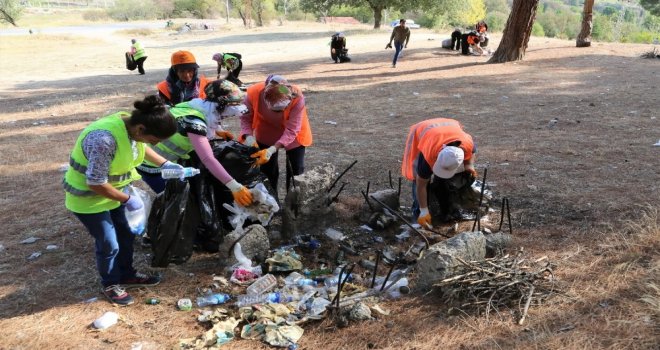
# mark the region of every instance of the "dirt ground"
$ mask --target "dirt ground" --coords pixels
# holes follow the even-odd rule
[[[396,68],[391,68],[392,50],[384,50],[391,29],[373,31],[367,27],[293,23],[246,31],[235,25],[218,25],[215,31],[176,35],[163,31],[141,37],[148,55],[144,77],[124,69],[123,54],[134,34],[127,32],[105,37],[53,36],[4,37],[0,42],[1,77],[0,94],[0,226],[0,349],[127,349],[137,343],[144,349],[171,348],[179,339],[199,336],[205,328],[196,322],[196,314],[176,311],[173,306],[180,297],[194,297],[197,288],[209,285],[217,267],[217,256],[197,253],[187,264],[160,270],[165,279],[160,286],[132,292],[138,302],[127,308],[113,308],[99,293],[92,240],[82,226],[64,207],[60,171],[80,130],[90,122],[111,112],[129,109],[133,101],[155,91],[155,84],[165,78],[171,53],[181,49],[193,51],[206,76],[216,76],[212,54],[221,50],[244,54],[243,82],[258,82],[271,73],[281,74],[304,89],[315,142],[307,151],[307,169],[330,161],[341,170],[354,160],[359,161],[344,179],[350,182],[338,201],[345,206],[360,200],[359,193],[369,180],[373,189],[386,188],[389,169],[398,177],[407,127],[426,118],[449,117],[459,119],[478,144],[478,172],[488,168],[488,181],[497,197],[507,196],[511,204],[515,247],[522,247],[533,256],[546,255],[557,264],[555,271],[567,294],[531,310],[525,325],[518,327],[512,314],[448,316],[443,301],[431,294],[414,294],[398,301],[383,303],[393,315],[335,330],[328,321],[306,325],[300,349],[508,349],[606,348],[657,349],[660,335],[660,246],[658,211],[660,203],[660,147],[653,146],[660,138],[660,60],[638,58],[650,45],[594,43],[592,48],[575,48],[573,42],[533,37],[524,61],[499,65],[486,64],[487,57],[466,57],[438,47],[449,34],[415,30]],[[335,29],[346,32],[351,63],[335,64],[330,60],[328,42]],[[109,310],[119,312],[124,322],[104,332],[91,331],[88,325]],[[235,349],[268,348],[259,342],[238,340],[225,347]],[[136,249],[137,265],[148,270],[148,251]],[[362,224],[349,216],[336,227],[349,230]],[[162,304],[153,306],[140,303],[145,297],[160,297]],[[18,243],[32,235],[42,239],[30,246]],[[404,205],[410,205],[409,183],[404,183]],[[26,260],[35,250],[44,252],[37,260]],[[57,244],[58,250],[45,251],[47,244]],[[500,37],[493,35],[491,46],[494,50]],[[237,121],[229,121],[230,129],[237,131]],[[97,302],[83,302],[97,296]]]

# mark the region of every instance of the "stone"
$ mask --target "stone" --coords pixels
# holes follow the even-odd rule
[[[371,198],[371,195],[382,202],[390,208],[394,210],[398,210],[400,205],[399,195],[397,190],[393,189],[385,189],[369,193],[369,201],[375,212],[383,212],[384,207],[376,201]],[[362,207],[362,211],[371,212],[371,209],[365,202]]]
[[[259,262],[263,262],[267,257],[268,252],[270,248],[269,238],[266,230],[263,226],[256,224],[247,227],[242,231],[245,235],[240,241],[242,251],[245,256],[253,261],[253,265]],[[223,242],[220,246],[220,255],[224,262],[225,266],[231,266],[239,262],[234,257],[233,251],[230,251],[231,245],[241,236],[241,232],[233,231],[226,236],[225,235]]]
[[[372,319],[371,313],[371,309],[365,304],[361,302],[357,302],[359,303],[354,304],[350,310],[348,314],[349,320],[354,321],[359,321],[368,320]]]
[[[445,241],[434,244],[425,250],[417,265],[418,276],[416,287],[419,290],[427,290],[432,288],[433,284],[439,281],[462,271],[463,265],[456,259],[457,257],[465,261],[483,260],[486,255],[486,237],[480,232],[463,232]]]
[[[486,241],[486,257],[493,257],[497,255],[509,246],[510,246],[512,239],[512,235],[502,232],[495,232],[497,233],[489,234],[485,235]]]
[[[329,226],[334,220],[333,210],[330,204],[331,197],[327,190],[331,185],[335,177],[335,167],[331,164],[324,164],[293,178],[293,184],[286,196],[284,202],[282,216],[282,236],[285,238],[290,238],[300,234],[308,234],[313,233],[320,228]]]

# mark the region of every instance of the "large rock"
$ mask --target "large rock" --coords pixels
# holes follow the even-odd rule
[[[259,262],[263,262],[267,257],[270,247],[269,239],[266,230],[263,226],[256,224],[247,227],[240,231],[233,231],[225,237],[223,242],[220,247],[220,256],[225,266],[231,266],[239,262],[234,257],[233,251],[229,251],[233,243],[244,233],[247,233],[240,241],[242,251],[245,256],[253,261],[253,265]]]
[[[493,257],[503,252],[511,243],[512,239],[512,235],[502,232],[496,232],[485,236],[486,240],[487,257]]]
[[[299,234],[313,233],[321,228],[326,227],[332,222],[333,211],[330,205],[330,196],[327,191],[335,177],[335,167],[330,164],[325,164],[308,171],[301,175],[295,176],[293,180],[294,186],[290,189],[285,198],[282,215],[282,236],[289,238]]]
[[[424,252],[424,256],[420,259],[417,265],[418,275],[416,286],[419,289],[430,289],[434,283],[458,273],[462,270],[463,265],[456,259],[457,257],[465,261],[478,260],[483,260],[486,255],[486,237],[480,232],[464,232],[442,242],[432,245]]]

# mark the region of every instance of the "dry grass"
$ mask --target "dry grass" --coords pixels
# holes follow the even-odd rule
[[[475,137],[479,146],[479,169],[489,166],[489,179],[496,193],[511,198],[516,248],[522,246],[532,255],[545,255],[558,264],[556,274],[567,294],[531,309],[525,327],[516,326],[513,315],[503,313],[497,316],[449,315],[439,297],[416,295],[384,305],[393,315],[335,330],[328,321],[308,325],[301,341],[302,349],[391,349],[585,349],[653,349],[658,345],[659,198],[656,143],[658,126],[657,61],[638,59],[644,46],[595,43],[591,49],[575,49],[572,42],[534,38],[524,62],[484,66],[485,58],[460,56],[437,48],[443,35],[413,30],[412,42],[395,70],[388,66],[393,51],[383,51],[390,29],[374,32],[357,26],[347,39],[353,63],[337,65],[330,63],[327,45],[331,32],[350,28],[295,23],[284,26],[242,30],[235,26],[220,32],[173,36],[155,34],[143,39],[149,56],[144,77],[123,70],[123,56],[131,37],[125,34],[95,39],[35,36],[0,41],[0,59],[15,62],[0,88],[0,204],[1,243],[6,249],[0,252],[0,349],[61,348],[74,349],[127,348],[140,341],[144,348],[169,348],[180,338],[197,337],[203,330],[191,313],[175,311],[176,299],[196,296],[196,288],[210,285],[212,273],[220,274],[216,256],[197,254],[186,265],[161,270],[165,281],[159,286],[133,292],[138,301],[157,295],[163,302],[158,306],[139,304],[117,309],[102,300],[83,304],[88,298],[99,297],[91,240],[79,222],[64,209],[59,170],[80,130],[89,122],[107,113],[127,108],[166,75],[171,51],[192,49],[206,74],[214,76],[213,52],[227,48],[245,54],[244,82],[261,80],[269,73],[281,73],[304,88],[316,141],[308,152],[308,167],[330,161],[341,169],[356,159],[360,161],[344,180],[352,182],[340,197],[342,214],[335,225],[348,231],[358,225],[353,215],[360,202],[359,191],[370,180],[374,190],[386,187],[388,169],[397,173],[407,126],[428,117],[456,116]],[[107,310],[117,311],[125,321],[105,332],[92,332],[86,326]],[[228,349],[261,349],[266,347],[253,341],[235,341]],[[135,258],[140,269],[148,268],[148,252],[138,249]],[[31,235],[44,238],[31,246],[17,243]],[[38,249],[45,254],[33,262],[25,258]],[[58,244],[58,251],[45,252],[46,244]],[[409,185],[404,184],[404,204],[408,205]],[[554,127],[547,127],[551,118],[560,119]],[[237,129],[237,121],[229,121],[230,128]],[[325,120],[337,121],[337,125],[323,124]],[[477,95],[480,103],[467,102]]]

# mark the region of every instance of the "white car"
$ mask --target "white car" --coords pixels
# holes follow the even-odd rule
[[[421,26],[418,24],[414,24],[416,23],[412,20],[406,19],[406,27],[410,28],[411,29],[419,29]],[[399,25],[399,21],[401,20],[395,20],[391,22],[391,27],[395,27]]]

